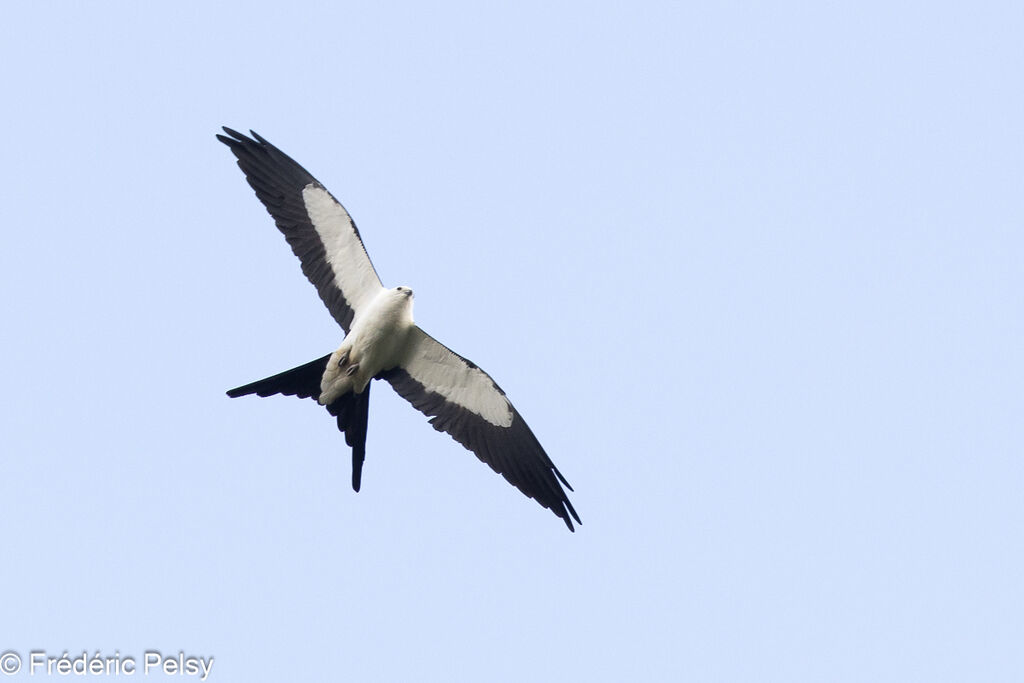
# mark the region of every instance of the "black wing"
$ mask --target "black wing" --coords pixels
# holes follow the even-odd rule
[[[312,283],[334,318],[347,334],[356,311],[376,294],[382,286],[363,245],[356,226],[343,206],[299,164],[254,132],[251,138],[225,127],[228,136],[217,135],[218,139],[231,149],[248,181],[301,262],[302,271]]]
[[[427,416],[435,430],[446,432],[523,493],[554,512],[573,531],[572,520],[582,523],[562,487],[572,488],[558,470],[521,416],[494,381],[481,369],[417,328],[407,361],[381,374],[402,397]]]

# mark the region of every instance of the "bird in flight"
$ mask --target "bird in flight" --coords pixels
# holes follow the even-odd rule
[[[314,399],[332,414],[352,451],[352,487],[359,492],[364,458],[371,381],[381,378],[425,416],[436,430],[445,432],[525,494],[553,512],[573,531],[573,520],[582,523],[562,487],[572,489],[505,394],[486,372],[423,332],[413,321],[413,291],[404,285],[385,289],[374,269],[355,224],[344,207],[304,168],[252,130],[251,138],[226,127],[218,139],[230,148],[247,180],[301,262],[301,268],[346,336],[335,351],[301,366],[226,392],[231,398],[252,394],[263,397],[278,394]]]

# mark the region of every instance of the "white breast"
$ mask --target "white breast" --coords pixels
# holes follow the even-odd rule
[[[412,316],[412,298],[393,289],[381,289],[376,296],[358,310],[348,335],[330,359],[321,382],[320,403],[328,404],[350,391],[361,393],[372,378],[382,371],[397,366],[406,355],[410,330],[415,328]],[[347,371],[354,365],[359,366],[351,376]],[[338,364],[343,357],[347,361],[343,367]]]

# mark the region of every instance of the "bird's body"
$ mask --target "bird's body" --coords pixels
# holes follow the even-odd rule
[[[321,392],[317,401],[322,405],[328,405],[347,392],[362,393],[370,381],[382,371],[389,370],[399,365],[408,349],[409,337],[415,326],[412,313],[413,291],[407,287],[398,287],[393,289],[381,289],[378,293],[354,319],[349,333],[336,351],[332,353],[321,381]]]
[[[580,520],[561,485],[571,489],[502,389],[483,370],[426,334],[413,320],[413,292],[407,287],[384,288],[371,263],[356,226],[343,206],[307,171],[260,136],[248,137],[225,127],[226,136],[216,136],[233,151],[247,179],[300,260],[303,271],[346,334],[340,346],[330,354],[287,371],[229,391],[228,396],[283,394],[315,399],[334,416],[353,454],[352,486],[358,492],[364,459],[371,380],[383,379],[418,410],[428,416],[434,428],[447,433],[520,490],[560,517],[571,531]]]

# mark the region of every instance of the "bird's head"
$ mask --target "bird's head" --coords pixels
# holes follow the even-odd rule
[[[413,317],[413,305],[414,295],[412,289],[406,286],[399,286],[392,289],[388,292],[394,303],[393,304],[397,309],[403,311],[403,316],[407,317],[411,324]]]

